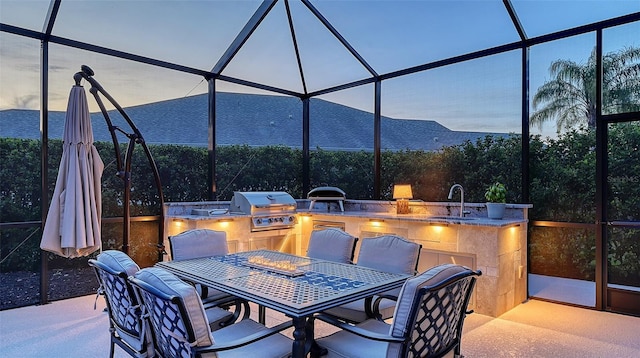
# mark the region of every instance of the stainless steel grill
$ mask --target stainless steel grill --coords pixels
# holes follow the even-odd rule
[[[230,204],[230,211],[233,212],[247,214],[252,216],[252,231],[276,230],[293,227],[296,223],[296,214],[297,204],[294,198],[289,194],[285,192],[275,192],[235,192]]]

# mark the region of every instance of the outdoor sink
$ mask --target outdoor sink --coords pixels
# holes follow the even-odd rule
[[[428,219],[441,220],[451,220],[466,221],[474,220],[478,219],[474,217],[470,217],[450,216],[432,216],[427,218],[430,218]]]

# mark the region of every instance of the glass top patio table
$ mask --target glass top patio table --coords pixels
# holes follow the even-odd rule
[[[312,328],[306,327],[306,320],[315,313],[382,292],[401,287],[410,275],[385,272],[360,266],[304,257],[268,250],[257,250],[226,255],[178,261],[160,262],[156,265],[174,273],[181,278],[218,289],[288,315],[294,320],[294,338],[293,357],[306,357],[305,344],[305,336],[314,334]],[[255,261],[262,260],[273,262],[287,261],[291,263],[292,273],[280,273],[278,268],[253,268]]]

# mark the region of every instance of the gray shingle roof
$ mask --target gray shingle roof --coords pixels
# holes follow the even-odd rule
[[[298,98],[268,95],[229,93],[217,93],[217,145],[246,144],[252,146],[283,145],[294,147],[302,147],[302,101]],[[197,146],[206,146],[208,129],[207,116],[207,95],[204,94],[125,108],[125,111],[138,127],[148,144],[175,144]],[[310,99],[310,145],[312,149],[373,150],[373,114],[368,112],[319,99]],[[452,131],[434,121],[399,119],[382,117],[382,149],[399,150],[406,149],[432,151],[440,148],[444,145],[456,145],[468,140],[474,141],[489,134],[503,136],[507,134],[475,132]],[[0,114],[0,136],[5,137],[39,139],[39,113],[34,110],[2,110]],[[51,112],[49,119],[50,138],[62,138],[65,112]],[[110,141],[108,130],[101,114],[92,113],[92,117],[95,141]],[[120,125],[124,130],[128,128],[117,114],[109,112],[115,125]]]

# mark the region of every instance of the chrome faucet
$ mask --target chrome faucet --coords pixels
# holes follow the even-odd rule
[[[464,202],[464,190],[461,184],[454,184],[450,189],[449,196],[448,194],[448,199],[451,200],[453,196],[453,193],[455,188],[459,188],[460,194],[460,217],[464,217],[464,215],[470,212],[465,211]]]

